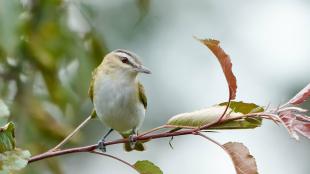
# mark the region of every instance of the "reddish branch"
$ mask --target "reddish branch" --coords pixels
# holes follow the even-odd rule
[[[259,117],[273,120],[274,118],[268,114],[259,113],[257,114],[253,114],[227,119],[220,122],[216,121],[205,125],[200,128],[189,128],[185,130],[181,130],[174,132],[168,132],[170,131],[153,134],[150,135],[151,131],[147,134],[143,134],[134,138],[134,140],[139,141],[155,139],[168,137],[172,137],[184,135],[197,135],[197,134],[200,130],[204,130],[209,128],[223,123],[228,121],[237,120],[246,117]],[[92,144],[94,145],[90,145],[81,147],[71,148],[60,150],[54,151],[50,151],[34,156],[29,159],[28,163],[33,163],[31,162],[39,161],[44,159],[67,154],[75,153],[88,152],[92,152],[97,149],[97,144]],[[110,141],[105,143],[106,146],[125,143],[129,141],[128,139],[117,139],[119,140]],[[175,128],[178,126],[166,125],[164,126],[159,127],[161,128]],[[155,130],[159,130],[157,129],[152,129]]]
[[[81,147],[65,149],[63,150],[53,151],[49,151],[45,153],[34,156],[33,157],[29,159],[28,163],[30,163],[44,159],[57,156],[74,153],[83,152],[90,152],[94,151],[97,147],[97,143],[93,145],[85,146]],[[176,136],[192,134],[197,131],[194,130],[196,129],[188,129],[190,130],[185,130],[174,132],[166,132],[150,135],[146,135],[138,137],[137,136],[135,140],[139,141],[140,140],[147,140],[160,138]],[[129,141],[128,139],[121,139],[117,140],[108,142],[105,143],[106,146],[117,144],[125,143]]]

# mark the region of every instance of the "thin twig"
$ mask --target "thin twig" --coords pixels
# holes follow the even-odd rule
[[[143,132],[136,137],[139,137],[144,136],[148,134],[152,133],[158,130],[165,128],[168,128],[166,126],[168,125],[163,125],[158,127],[157,127],[147,131]]]
[[[221,144],[213,139],[199,132],[197,132],[196,135],[198,135],[212,142],[222,148],[231,159],[232,159],[232,157],[225,147]],[[234,163],[233,164],[233,166],[235,166]],[[233,160],[231,161],[233,162]]]
[[[139,171],[137,171],[137,169],[132,165],[126,161],[119,158],[115,156],[107,154],[102,152],[96,151],[91,151],[90,153],[96,154],[109,157],[116,160],[121,162],[125,164],[133,169],[139,173]]]
[[[57,145],[53,148],[50,150],[48,151],[55,151],[65,144],[68,140],[72,138],[83,126],[85,126],[88,121],[91,120],[92,116],[91,115],[87,117],[76,129],[72,132],[63,140]]]
[[[198,127],[196,126],[190,126],[176,125],[165,125],[165,128],[176,128],[189,129],[195,129]]]
[[[67,154],[76,153],[85,152],[89,152],[95,150],[97,147],[97,145],[91,145],[87,146],[79,147],[55,151],[50,151],[31,157],[28,161],[28,163],[33,163],[31,162],[39,161],[44,159]]]
[[[208,140],[222,148],[225,152],[227,152],[224,146],[218,142],[211,138],[199,132],[196,132],[192,134],[197,135],[198,135]]]

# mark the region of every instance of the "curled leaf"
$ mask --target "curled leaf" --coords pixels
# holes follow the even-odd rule
[[[9,124],[4,125],[6,126],[0,128],[0,153],[13,150],[15,147],[14,131],[15,127],[13,123],[11,122],[7,123]]]
[[[232,64],[230,58],[219,45],[220,42],[218,40],[208,39],[201,39],[195,38],[209,48],[216,57],[221,65],[223,71],[225,75],[225,77],[229,87],[230,98],[231,100],[235,99],[236,95],[237,87],[236,77],[234,75],[232,71]]]
[[[155,165],[151,162],[147,160],[142,160],[144,161],[138,161],[134,164],[134,168],[141,174],[163,174],[163,173],[159,167]]]
[[[302,103],[307,100],[310,96],[310,83],[298,93],[288,102],[291,104],[297,105]]]
[[[258,174],[258,171],[255,159],[250,153],[247,147],[242,144],[243,143],[233,142],[229,142],[223,145],[223,146],[230,156],[234,164],[237,174]]]
[[[0,173],[9,174],[14,173],[19,170],[20,170],[26,166],[31,155],[29,151],[16,148],[17,149],[15,149],[11,151],[7,151],[3,153],[0,153]]]
[[[232,102],[226,113],[221,124],[211,127],[211,129],[244,129],[255,128],[261,125],[262,121],[260,118],[252,117],[246,117],[246,114],[250,113],[254,111],[258,112],[262,112],[264,110],[260,107],[252,103],[236,102]],[[221,103],[221,104],[207,108],[191,112],[186,113],[182,113],[172,117],[167,123],[168,125],[181,126],[200,127],[205,125],[217,121],[221,117],[223,113],[226,108],[227,103]],[[238,117],[239,119],[233,120],[231,119]],[[239,118],[239,117],[245,116],[243,118]]]

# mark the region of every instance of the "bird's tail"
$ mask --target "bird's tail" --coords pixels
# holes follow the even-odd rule
[[[124,145],[124,147],[125,151],[129,152],[134,150],[139,151],[144,151],[145,149],[145,147],[142,141],[137,141],[133,146],[129,143],[131,142],[126,142]],[[132,135],[132,131],[128,132],[121,133],[121,134],[123,138],[129,138],[130,135]]]

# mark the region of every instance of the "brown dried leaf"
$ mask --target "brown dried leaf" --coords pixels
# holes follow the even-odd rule
[[[242,144],[243,143],[233,142],[229,142],[223,145],[226,150],[229,154],[234,164],[237,174],[258,174],[257,167],[255,159],[250,153],[247,147]]]
[[[221,65],[223,71],[225,75],[229,88],[230,96],[231,100],[235,99],[236,95],[237,87],[236,78],[233,73],[232,70],[232,65],[230,57],[224,51],[219,45],[220,42],[218,40],[208,39],[201,39],[195,38],[199,41],[208,47],[217,58]]]
[[[297,105],[302,103],[307,100],[310,96],[310,83],[298,93],[288,102],[291,104]]]

